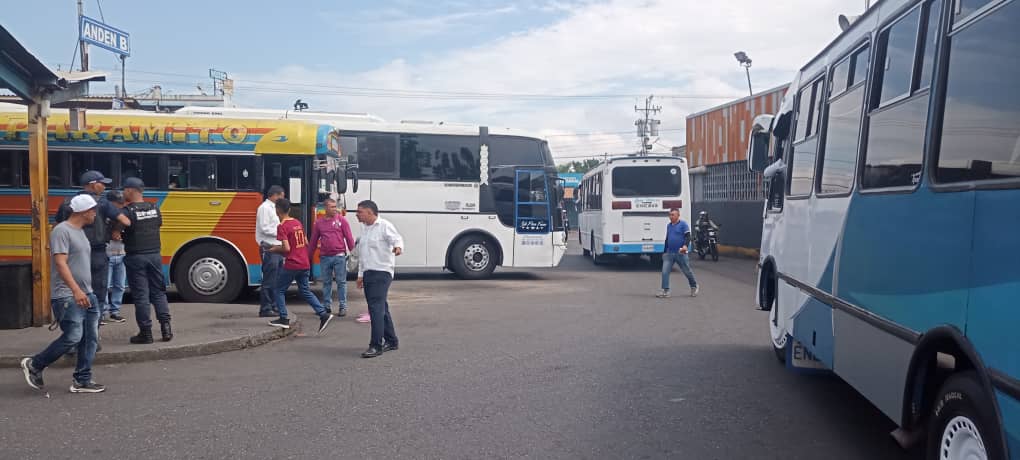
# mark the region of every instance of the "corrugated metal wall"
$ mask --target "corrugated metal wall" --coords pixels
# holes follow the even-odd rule
[[[746,160],[746,149],[748,132],[755,116],[763,114],[773,114],[777,112],[787,88],[786,86],[774,90],[737,101],[688,117],[686,121],[686,155],[692,167]]]

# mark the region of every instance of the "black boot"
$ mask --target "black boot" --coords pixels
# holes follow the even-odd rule
[[[135,344],[151,344],[154,342],[151,328],[141,328],[138,335],[130,337],[130,343]]]
[[[167,342],[172,341],[173,335],[171,324],[168,320],[167,322],[161,322],[160,325],[161,327],[162,341]]]

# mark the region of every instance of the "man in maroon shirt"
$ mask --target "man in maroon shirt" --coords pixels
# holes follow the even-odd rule
[[[349,223],[338,213],[337,202],[332,199],[325,199],[325,216],[314,223],[308,253],[310,260],[318,248],[320,252],[320,266],[324,282],[322,302],[327,311],[331,311],[333,281],[337,283],[339,308],[338,317],[346,317],[347,309],[347,255],[354,249],[355,241]]]
[[[296,280],[301,295],[309,304],[320,318],[319,335],[325,330],[333,316],[319,301],[309,289],[309,273],[310,265],[308,253],[308,241],[301,222],[289,216],[291,204],[286,198],[281,198],[276,201],[276,211],[281,221],[277,231],[277,238],[282,244],[272,247],[271,251],[284,254],[285,258],[282,268],[278,275],[276,288],[276,304],[280,312],[280,318],[269,323],[272,326],[286,329],[290,327],[290,322],[285,304],[285,295],[291,283]]]

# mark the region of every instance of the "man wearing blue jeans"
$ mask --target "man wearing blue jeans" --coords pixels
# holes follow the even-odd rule
[[[77,361],[70,389],[71,393],[97,393],[105,391],[105,386],[92,381],[92,364],[98,347],[98,328],[100,313],[100,303],[93,293],[91,275],[91,243],[82,228],[93,223],[96,217],[97,201],[90,194],[80,194],[69,200],[67,218],[53,228],[50,241],[52,258],[51,277],[51,309],[62,331],[62,335],[39,354],[21,359],[21,367],[28,385],[36,389],[44,389],[43,370],[73,349],[77,349]]]
[[[281,245],[280,241],[276,237],[280,220],[277,214],[275,205],[277,201],[285,196],[283,188],[278,185],[273,185],[268,189],[265,200],[259,207],[257,211],[256,230],[256,241],[259,245],[262,264],[262,279],[260,291],[260,304],[259,317],[276,317],[280,313],[275,302],[276,294],[277,278],[284,261],[284,257],[273,249]]]
[[[313,258],[314,253],[318,248],[320,252],[320,265],[323,281],[323,298],[322,303],[327,310],[331,310],[332,298],[332,286],[335,281],[338,289],[339,318],[346,316],[347,306],[347,255],[353,250],[355,243],[350,225],[344,217],[339,214],[336,201],[332,199],[324,199],[325,216],[314,223],[308,248],[309,260]]]
[[[320,302],[309,289],[310,267],[308,245],[308,241],[301,222],[289,216],[291,204],[286,198],[281,198],[275,202],[277,214],[281,221],[276,238],[282,243],[274,248],[275,251],[286,256],[281,270],[278,275],[277,280],[275,303],[279,311],[280,317],[270,322],[271,326],[287,329],[291,326],[286,305],[285,298],[286,292],[292,282],[296,280],[300,294],[314,310],[320,320],[318,334],[322,334],[334,316]]]
[[[100,324],[111,323],[122,323],[126,321],[120,314],[126,283],[126,269],[124,264],[125,254],[125,248],[120,236],[120,232],[115,230],[111,224],[111,238],[106,250],[109,260],[109,267],[107,277],[107,298],[102,300],[103,307],[102,316],[100,320]],[[112,190],[107,192],[107,200],[120,210],[126,205],[122,191]]]
[[[670,298],[670,274],[674,264],[678,265],[688,280],[691,291],[691,297],[696,297],[699,292],[699,288],[689,264],[688,253],[688,244],[690,240],[690,228],[688,223],[680,219],[680,211],[674,207],[669,213],[670,222],[667,226],[665,249],[663,254],[661,291],[656,297],[663,298]]]

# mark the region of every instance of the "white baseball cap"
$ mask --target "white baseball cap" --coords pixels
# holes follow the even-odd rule
[[[87,211],[97,206],[97,202],[91,195],[85,194],[79,194],[72,198],[70,202],[70,206],[73,212],[78,213]]]

